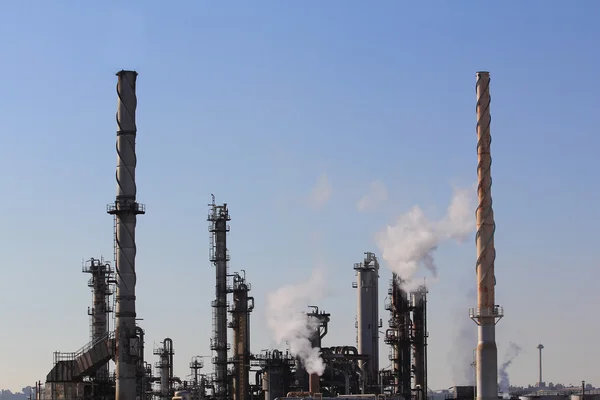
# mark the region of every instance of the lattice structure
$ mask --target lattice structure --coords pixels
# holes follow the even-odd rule
[[[109,331],[109,315],[113,310],[110,303],[110,297],[113,293],[112,286],[115,281],[113,276],[114,272],[109,262],[105,262],[103,258],[98,259],[91,258],[82,266],[82,272],[91,274],[92,275],[88,282],[88,286],[93,290],[93,306],[88,308],[88,315],[90,315],[90,340],[94,342],[105,336]],[[108,369],[108,363],[96,372],[96,378],[102,380],[108,380],[109,376]]]
[[[426,299],[427,289],[423,285],[413,292],[407,293],[401,286],[403,281],[394,273],[388,293],[389,297],[385,304],[385,309],[390,311],[389,329],[386,330],[385,343],[390,345],[390,354],[389,358],[392,363],[392,373],[382,374],[382,384],[391,388],[390,393],[400,395],[406,398],[413,398],[426,399],[427,387],[427,342],[428,334],[426,324]]]

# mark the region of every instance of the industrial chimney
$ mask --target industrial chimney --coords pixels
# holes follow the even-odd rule
[[[476,220],[477,228],[476,239],[477,257],[476,266],[478,297],[477,308],[470,309],[470,316],[478,326],[478,345],[476,351],[476,372],[477,400],[496,400],[498,396],[498,383],[497,348],[495,338],[495,325],[503,315],[502,308],[495,304],[495,278],[494,267],[495,255],[494,238],[495,224],[492,203],[491,184],[491,158],[490,147],[491,143],[490,126],[491,119],[490,110],[490,77],[489,72],[478,72],[476,83],[477,105],[477,132],[478,142],[477,146],[478,160],[477,172],[478,176],[478,205],[476,213]]]
[[[115,202],[107,207],[107,212],[115,217],[115,244],[117,281],[116,296],[116,334],[116,400],[132,400],[136,398],[136,368],[139,355],[139,340],[136,333],[136,299],[135,295],[136,277],[135,265],[136,249],[135,234],[137,215],[145,213],[145,206],[136,202],[136,182],[135,178],[136,162],[135,140],[137,131],[135,114],[137,105],[136,90],[137,71],[121,71],[117,73],[118,79],[117,88],[118,100],[117,123],[117,166],[116,170],[117,192]]]

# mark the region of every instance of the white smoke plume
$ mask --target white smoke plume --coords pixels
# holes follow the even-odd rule
[[[273,334],[275,341],[281,344],[287,342],[293,355],[299,357],[308,373],[316,373],[320,376],[324,373],[325,367],[319,348],[313,348],[310,339],[312,334],[318,326],[318,319],[306,317],[306,308],[324,295],[325,283],[324,271],[316,267],[308,281],[284,286],[267,295],[267,323]]]
[[[474,351],[477,345],[477,325],[468,317],[468,309],[476,303],[477,298],[475,288],[468,291],[464,301],[457,305],[454,312],[456,322],[453,341],[451,349],[448,354],[448,361],[451,371],[453,382],[455,386],[473,386],[475,383],[475,370],[472,365],[474,358]]]
[[[501,366],[498,371],[499,381],[498,385],[500,390],[504,393],[508,393],[510,386],[510,379],[507,370],[510,366],[514,360],[520,353],[522,349],[519,345],[513,342],[509,342],[509,347],[506,353],[503,364]]]
[[[409,289],[416,285],[413,279],[420,267],[425,267],[435,279],[438,273],[433,253],[442,242],[453,240],[462,243],[475,228],[475,189],[473,187],[464,189],[455,188],[454,193],[445,216],[441,220],[433,221],[427,218],[419,206],[415,206],[407,213],[399,217],[395,225],[389,225],[376,235],[376,243],[382,253],[382,259],[386,261],[390,268],[406,282],[405,286]]]

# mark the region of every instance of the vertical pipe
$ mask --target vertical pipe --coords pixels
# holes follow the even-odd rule
[[[379,264],[377,258],[373,253],[369,253],[372,258],[372,271],[373,287],[371,293],[371,319],[372,323],[371,338],[371,344],[373,351],[371,358],[371,378],[372,386],[371,390],[377,390],[379,379],[379,370],[380,366],[379,353],[379,328],[381,328],[379,316],[379,293],[378,289],[379,277]]]
[[[316,373],[312,373],[309,377],[309,392],[312,394],[320,393],[320,376]]]
[[[490,109],[490,77],[489,72],[478,72],[476,84],[477,104],[477,132],[478,142],[477,146],[478,160],[478,205],[476,213],[477,232],[476,237],[477,259],[476,265],[478,294],[477,309],[471,315],[478,325],[478,343],[476,356],[477,386],[477,400],[494,400],[498,398],[497,377],[497,348],[495,338],[495,325],[500,316],[499,308],[495,304],[495,278],[494,267],[495,255],[494,238],[495,224],[492,204],[491,155],[490,151],[491,143],[490,124],[491,120]]]
[[[137,355],[131,345],[136,333],[136,317],[135,290],[136,282],[135,259],[136,254],[135,231],[138,214],[144,214],[144,207],[136,202],[137,189],[135,180],[136,160],[135,142],[137,130],[135,114],[137,106],[136,89],[137,71],[121,71],[117,73],[118,79],[117,89],[118,99],[117,123],[118,127],[116,147],[117,153],[117,166],[116,170],[117,190],[116,200],[113,205],[109,205],[107,212],[116,216],[116,269],[117,273],[116,310],[116,400],[136,400],[136,361]]]
[[[136,335],[139,340],[139,355],[137,363],[138,374],[139,382],[138,380],[139,396],[140,400],[144,400],[146,397],[145,389],[146,381],[148,377],[146,374],[145,362],[144,358],[145,334],[141,327],[137,326],[136,329]]]
[[[243,299],[242,294],[237,290],[237,284],[238,274],[234,275],[233,304],[231,325],[233,329],[233,349],[234,371],[232,385],[233,392],[231,393],[233,400],[240,400],[241,394],[242,376],[241,353],[243,353],[243,339],[240,337],[242,328],[241,325],[241,310]]]
[[[108,311],[107,307],[108,285],[107,272],[108,274],[108,266],[99,260],[91,260],[97,262],[97,267],[96,272],[93,276],[93,301],[94,305],[93,314],[93,341],[96,342],[105,336],[108,331]],[[104,380],[108,380],[108,363],[97,370],[96,376]]]

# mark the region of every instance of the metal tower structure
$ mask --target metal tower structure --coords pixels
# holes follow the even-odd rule
[[[398,275],[394,273],[390,283],[390,287],[388,292],[389,298],[385,305],[386,310],[390,311],[389,327],[386,331],[385,339],[385,343],[390,345],[390,360],[392,364],[392,387],[391,394],[396,394],[401,396],[406,399],[411,399],[411,378],[410,335],[411,324],[410,317],[410,307],[408,295],[400,286],[402,281]]]
[[[503,309],[495,304],[495,249],[494,242],[495,224],[492,203],[491,154],[490,150],[491,142],[490,125],[491,121],[490,108],[491,99],[489,87],[490,83],[490,72],[477,72],[476,77],[477,111],[478,195],[479,200],[476,215],[476,222],[477,226],[476,239],[477,257],[476,266],[478,297],[477,307],[470,309],[469,314],[478,326],[478,344],[476,352],[476,376],[477,400],[496,400],[498,396],[498,382],[497,347],[495,339],[495,325],[503,316]]]
[[[88,286],[93,290],[93,306],[88,308],[88,314],[91,318],[91,341],[95,343],[103,338],[108,334],[109,328],[109,319],[108,315],[113,311],[110,305],[109,297],[113,294],[111,290],[111,285],[113,281],[113,270],[109,262],[106,262],[102,259],[97,259],[92,258],[85,262],[82,268],[82,272],[91,274],[92,275],[88,282]],[[108,363],[106,365],[98,369],[96,373],[96,377],[104,380],[108,379]]]
[[[314,310],[311,312],[306,314],[308,319],[315,319],[318,323],[316,324],[314,333],[311,339],[311,344],[313,348],[322,348],[322,339],[328,334],[328,326],[331,314],[327,313],[323,311],[319,312],[319,308],[316,306],[310,306]],[[317,393],[321,393],[320,384],[320,376],[315,373],[309,374],[309,392],[313,394]]]
[[[539,351],[539,374],[538,387],[541,388],[545,387],[545,384],[543,380],[542,369],[542,351],[544,348],[543,344],[539,344],[537,347],[537,348]]]
[[[159,360],[154,367],[160,371],[160,396],[161,400],[169,400],[173,394],[174,372],[173,374],[174,366],[173,357],[174,359],[173,341],[169,338],[165,338],[161,346],[154,349],[153,354],[159,356]]]
[[[194,356],[190,362],[190,369],[194,378],[193,382],[192,393],[192,400],[199,400],[205,398],[205,376],[199,373],[204,366],[203,356]]]
[[[214,366],[213,384],[214,388],[214,397],[218,400],[227,400],[228,395],[227,378],[227,354],[229,347],[227,340],[227,311],[228,307],[227,296],[228,291],[227,284],[229,255],[227,248],[227,234],[230,229],[228,223],[231,219],[228,212],[227,204],[216,205],[214,194],[212,200],[208,217],[210,235],[210,261],[214,264],[216,271],[215,299],[212,303],[213,311],[213,336],[211,340],[211,348],[216,354],[212,361]]]
[[[233,303],[229,310],[232,315],[232,321],[228,324],[233,330],[233,357],[231,361],[234,366],[233,383],[233,400],[247,400],[250,393],[250,384],[249,380],[250,366],[250,314],[254,308],[254,298],[247,296],[252,287],[246,280],[245,275],[245,271],[242,270],[243,276],[236,273],[233,276],[233,284],[231,290],[233,294]]]
[[[137,72],[121,70],[118,74],[117,92],[118,98],[117,125],[118,126],[116,147],[117,153],[117,165],[116,170],[117,192],[115,202],[107,206],[107,212],[115,217],[116,271],[117,275],[116,292],[116,400],[136,400],[136,370],[139,354],[139,346],[136,331],[136,299],[135,295],[136,277],[135,263],[136,251],[135,235],[137,215],[145,213],[145,207],[136,201],[137,189],[135,175],[137,163],[135,145],[137,131],[135,114],[137,106],[136,88]]]
[[[359,354],[368,356],[368,360],[358,360],[359,366],[362,372],[362,377],[364,384],[362,385],[363,393],[371,393],[379,388],[378,380],[379,376],[379,328],[383,326],[378,313],[379,307],[378,281],[379,277],[379,263],[374,253],[366,252],[364,261],[360,263],[355,263],[354,267],[357,277],[357,281],[353,283],[353,287],[357,289],[357,319],[356,323],[357,331],[357,345]]]
[[[388,294],[390,299],[386,301],[385,308],[390,311],[389,329],[386,330],[385,342],[390,345],[390,359],[392,363],[391,376],[387,376],[387,382],[382,382],[382,386],[391,388],[390,394],[398,394],[405,398],[423,400],[427,398],[427,349],[428,335],[426,321],[427,297],[427,289],[424,284],[409,293],[402,288],[403,281],[398,275],[393,274]]]
[[[427,344],[428,338],[426,309],[427,311],[427,288],[423,285],[415,291],[411,293],[412,324],[411,338],[413,357],[413,385],[412,389],[415,394],[414,398],[418,400],[427,400]]]

